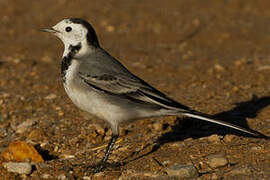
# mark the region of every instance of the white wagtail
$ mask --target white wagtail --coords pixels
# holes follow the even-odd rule
[[[81,109],[102,119],[108,122],[112,129],[112,136],[106,149],[105,155],[95,170],[95,172],[102,170],[109,156],[111,150],[119,135],[119,124],[126,121],[159,116],[175,116],[182,115],[222,125],[247,133],[256,137],[267,138],[262,134],[253,130],[247,129],[225,122],[209,118],[207,115],[197,112],[171,99],[136,76],[126,69],[123,65],[100,46],[94,29],[87,21],[77,18],[70,18],[61,21],[51,28],[42,30],[51,33],[61,39],[64,44],[64,51],[62,59],[61,71],[64,87],[66,92],[75,105]]]

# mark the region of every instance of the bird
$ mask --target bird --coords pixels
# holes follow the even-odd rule
[[[53,34],[58,37],[64,44],[64,50],[61,65],[61,75],[65,91],[71,100],[78,108],[91,114],[107,122],[110,126],[112,130],[112,134],[108,144],[103,158],[94,169],[93,172],[99,172],[105,169],[105,165],[113,147],[119,136],[119,127],[122,122],[128,122],[140,119],[162,116],[185,116],[217,124],[238,130],[253,136],[261,138],[266,138],[268,137],[254,130],[245,128],[223,121],[210,118],[209,115],[196,111],[174,100],[150,85],[142,79],[131,72],[119,61],[102,48],[97,37],[97,35],[92,25],[85,20],[80,18],[67,18],[62,20],[52,27],[40,30]]]

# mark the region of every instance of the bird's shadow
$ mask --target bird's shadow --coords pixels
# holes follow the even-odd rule
[[[252,137],[251,135],[243,133],[233,129],[219,125],[191,118],[183,118],[182,120],[178,119],[177,123],[173,126],[171,131],[165,133],[158,137],[151,150],[146,153],[139,156],[131,160],[125,162],[124,165],[132,161],[139,159],[152,153],[158,150],[160,146],[166,143],[174,142],[183,140],[191,137],[194,139],[205,137],[215,134],[221,135],[223,136],[227,134],[232,134],[247,137]],[[249,129],[249,127],[247,123],[246,118],[255,118],[260,111],[264,108],[270,104],[270,96],[267,96],[259,98],[255,95],[253,95],[252,99],[248,101],[244,102],[236,103],[236,107],[228,111],[222,112],[209,117],[227,122]],[[138,154],[138,152],[134,152],[131,156]],[[151,146],[149,143],[144,149]]]

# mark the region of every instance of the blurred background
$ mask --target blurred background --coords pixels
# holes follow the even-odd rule
[[[88,152],[76,158],[96,158],[96,152],[86,151],[90,147],[106,141],[109,136],[108,126],[93,117],[89,117],[75,107],[65,94],[60,76],[60,68],[63,46],[60,40],[45,33],[41,33],[38,29],[51,27],[64,18],[77,17],[87,20],[96,30],[101,46],[108,51],[136,74],[171,97],[192,108],[213,115],[230,122],[255,129],[270,136],[269,120],[270,64],[270,1],[220,0],[172,0],[168,1],[160,0],[151,1],[135,0],[102,0],[98,1],[82,0],[49,0],[43,1],[27,0],[0,0],[0,124],[1,147],[5,147],[14,140],[25,140],[37,144],[44,144],[43,148],[57,157],[78,152]],[[189,156],[196,157],[192,160],[201,173],[208,169],[198,165],[207,154],[219,152],[225,153],[239,165],[258,169],[248,177],[261,178],[270,177],[269,156],[270,143],[256,142],[251,139],[235,136],[234,149],[228,142],[213,145],[202,144],[203,138],[213,135],[218,135],[222,142],[224,137],[235,133],[215,126],[183,119],[182,124],[175,118],[156,118],[123,126],[125,138],[123,145],[129,144],[124,157],[112,156],[112,159],[120,160],[129,155],[137,147],[141,147],[152,139],[160,140],[164,145],[148,156],[133,161],[114,174],[108,174],[112,177],[120,177],[127,168],[137,171],[163,172],[162,168],[151,158],[158,156],[161,162],[169,160],[168,166],[178,162],[190,163]],[[177,146],[169,144],[191,139],[189,149],[182,145]],[[218,177],[228,176],[224,172],[233,169],[227,166],[214,174]],[[18,132],[19,125],[28,120],[33,123],[25,129]],[[262,148],[255,153],[249,150],[252,146]],[[51,167],[57,168],[57,162],[48,162]],[[142,155],[151,150],[147,149],[137,152]],[[211,178],[213,173],[208,173],[202,178]],[[245,177],[251,171],[247,170],[241,177]],[[1,168],[0,175],[5,174],[5,170]],[[173,158],[178,154],[182,156],[177,159]],[[49,173],[50,168],[42,168]],[[39,169],[36,176],[42,174]],[[59,148],[55,152],[55,145]],[[97,128],[95,122],[100,124]]]

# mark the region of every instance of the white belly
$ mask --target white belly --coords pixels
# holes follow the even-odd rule
[[[106,98],[99,93],[89,87],[78,77],[78,71],[79,63],[81,63],[76,60],[73,60],[70,66],[66,72],[66,81],[64,85],[65,90],[69,97],[76,106],[85,111],[96,116],[101,119],[107,120],[110,124],[113,121],[120,121],[125,118],[121,108],[118,106],[107,102]]]

